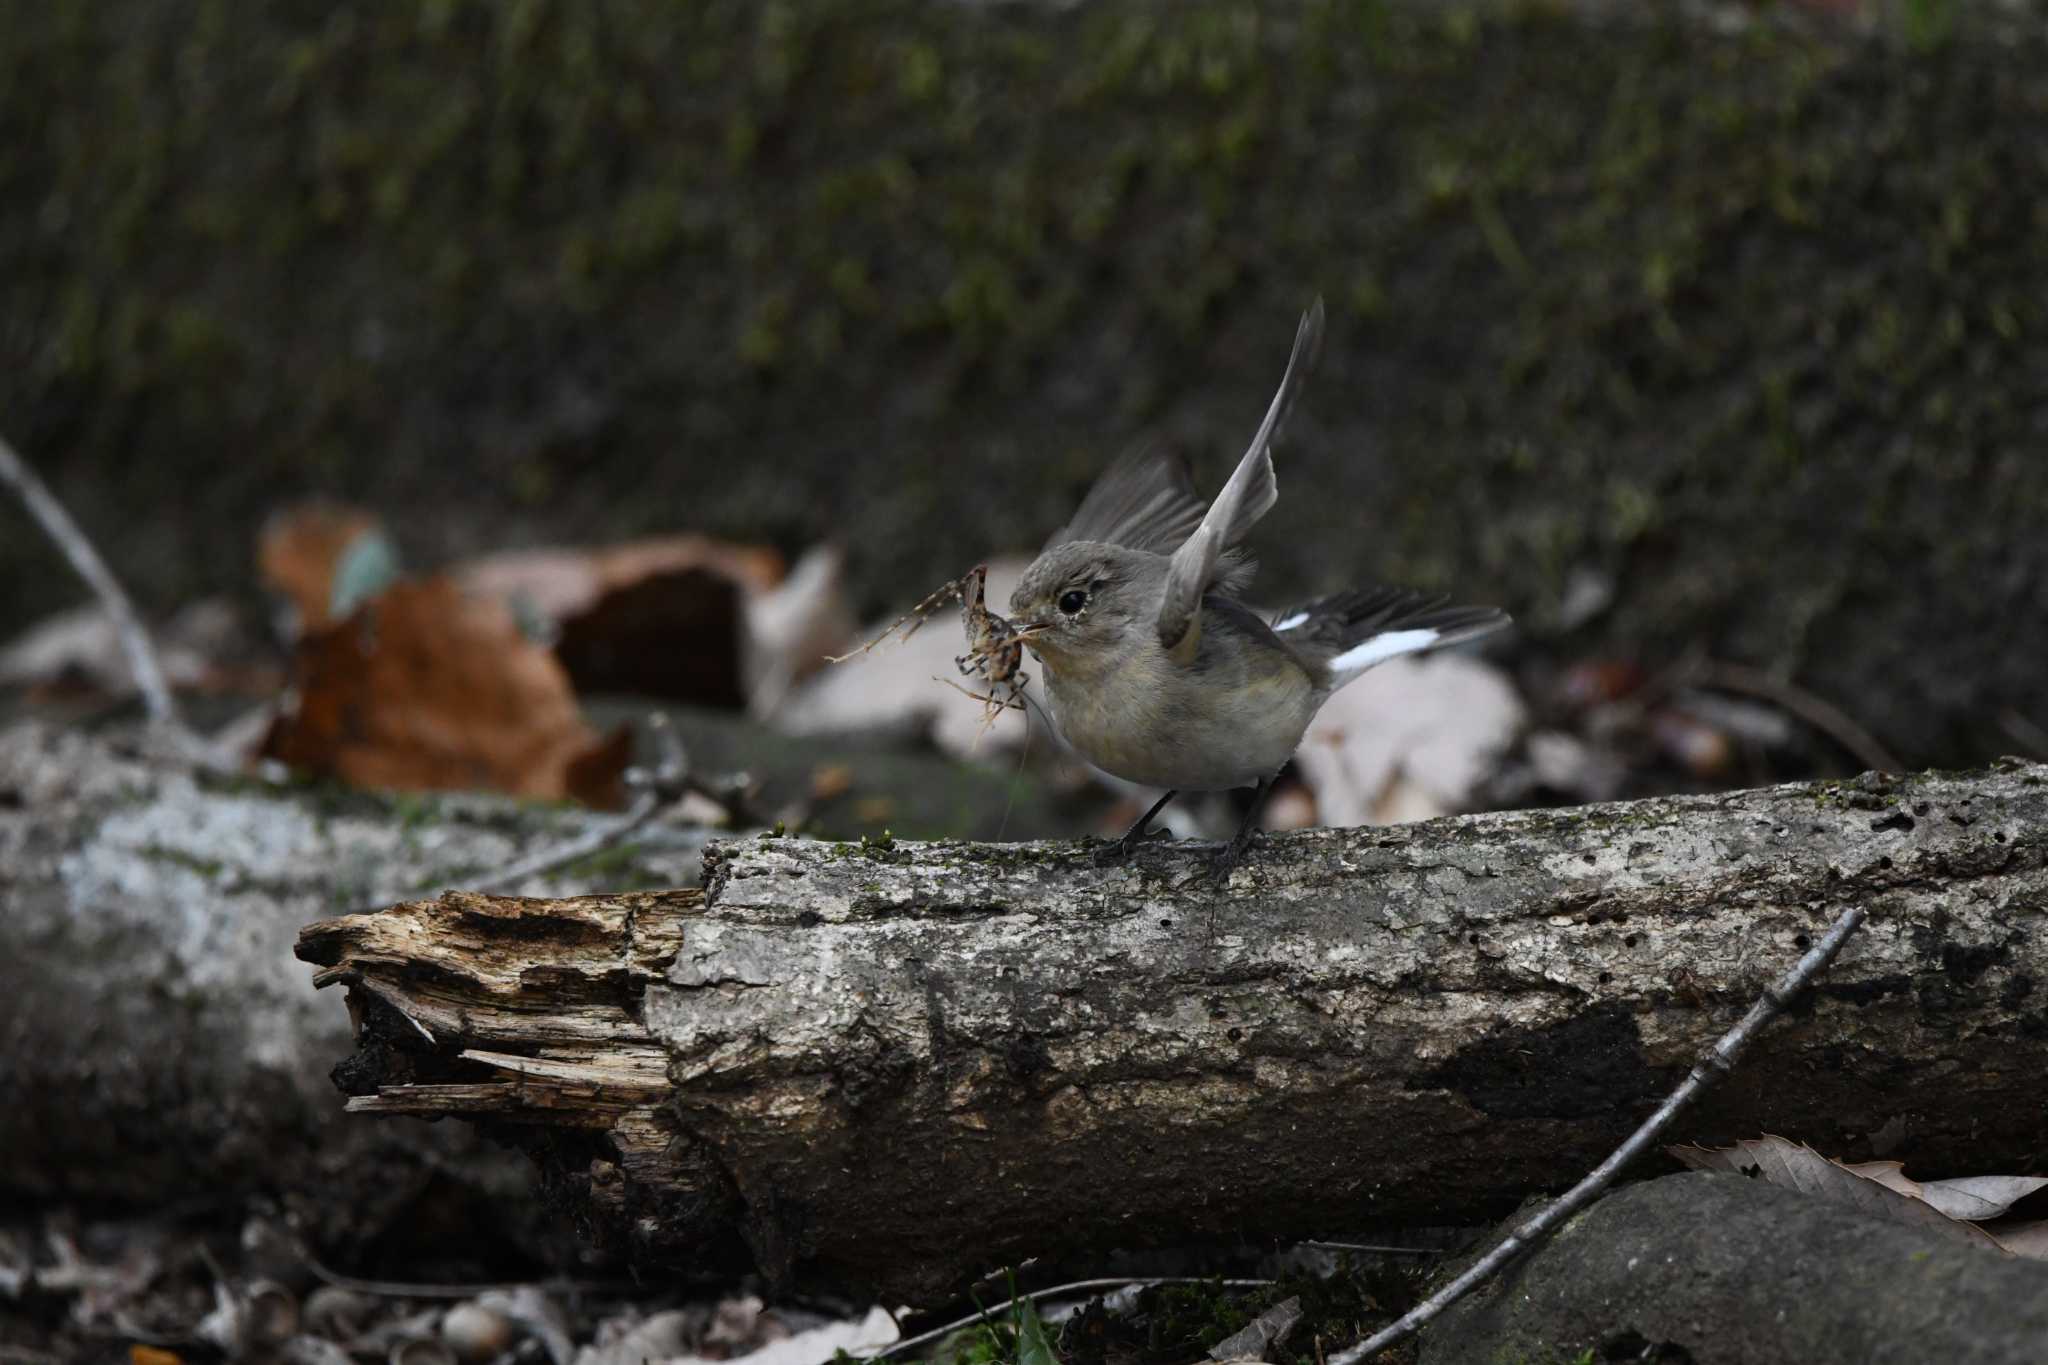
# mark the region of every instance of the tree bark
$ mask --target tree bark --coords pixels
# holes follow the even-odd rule
[[[115,1210],[194,1198],[219,1211],[257,1195],[290,1208],[314,1248],[342,1259],[403,1221],[414,1201],[453,1223],[456,1206],[494,1241],[537,1246],[529,1163],[497,1154],[460,1128],[346,1122],[325,1073],[353,1036],[343,1009],[309,991],[292,946],[306,921],[367,900],[377,887],[439,886],[582,832],[584,816],[481,796],[395,798],[207,777],[109,738],[34,723],[0,727],[0,1154],[0,1198],[15,1207],[62,1201]],[[620,875],[684,880],[696,875],[697,855],[650,828],[628,861],[534,878],[532,887],[581,891]],[[443,1240],[430,1251],[458,1262],[473,1250]]]
[[[710,850],[706,890],[549,901],[458,895],[310,925],[297,951],[350,989],[364,1025],[344,1080],[358,1112],[474,1116],[533,1149],[559,1195],[642,1257],[701,1259],[740,1240],[771,1275],[808,1272],[916,1300],[1024,1255],[1143,1243],[1330,1233],[1383,1219],[1474,1220],[1577,1177],[1632,1127],[1727,1024],[1851,900],[1871,916],[1835,968],[1676,1135],[1701,1142],[1780,1132],[1848,1158],[1884,1153],[1942,1175],[1997,1168],[2038,1153],[2047,1067],[2048,767],[2008,764],[1985,773],[1858,781],[1264,838],[1221,891],[1193,848],[1154,842],[1125,867],[1097,867],[1091,845],[838,844],[769,837]]]

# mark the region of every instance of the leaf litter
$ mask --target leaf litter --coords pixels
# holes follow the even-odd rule
[[[2048,1176],[1984,1176],[1922,1182],[1906,1176],[1901,1163],[1887,1160],[1850,1164],[1827,1158],[1807,1145],[1769,1134],[1724,1148],[1672,1145],[1666,1152],[1691,1169],[1755,1176],[1781,1187],[1846,1204],[1872,1216],[1920,1227],[1944,1237],[2027,1258],[2048,1259],[2048,1220],[1999,1222],[2018,1201],[2048,1186]]]

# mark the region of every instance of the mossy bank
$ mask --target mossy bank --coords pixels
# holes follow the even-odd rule
[[[1847,702],[1908,758],[1962,762],[2011,745],[1996,717],[2034,703],[2048,593],[2048,344],[2048,31],[1854,34],[1762,14],[1731,30],[1522,5],[1484,11],[1314,0],[1271,16],[1208,0],[1153,6],[426,3],[366,7],[119,0],[96,6],[24,6],[0,31],[0,424],[54,479],[149,603],[247,582],[254,526],[281,499],[323,490],[388,512],[420,560],[518,542],[693,526],[797,546],[831,533],[848,539],[864,603],[911,599],[994,549],[1037,544],[1104,461],[1140,435],[1182,444],[1212,484],[1256,422],[1308,293],[1332,304],[1331,345],[1282,456],[1283,502],[1260,537],[1269,597],[1385,575],[1508,604],[1546,644],[1668,657],[1689,644],[1789,673]],[[0,624],[13,625],[75,594],[17,511],[0,508]],[[1577,568],[1616,582],[1616,608],[1566,637],[1555,605]]]

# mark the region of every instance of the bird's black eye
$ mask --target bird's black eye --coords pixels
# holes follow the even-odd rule
[[[1087,593],[1078,589],[1066,591],[1059,599],[1057,605],[1062,612],[1068,615],[1077,615],[1085,606],[1088,599]]]

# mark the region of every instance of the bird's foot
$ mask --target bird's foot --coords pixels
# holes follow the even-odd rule
[[[1094,849],[1094,864],[1099,867],[1119,866],[1127,862],[1145,840],[1150,836],[1151,832],[1134,829],[1117,840]]]
[[[1233,873],[1243,860],[1251,842],[1250,832],[1234,838],[1213,856],[1207,869],[1207,875],[1212,884],[1218,887],[1227,885]]]

